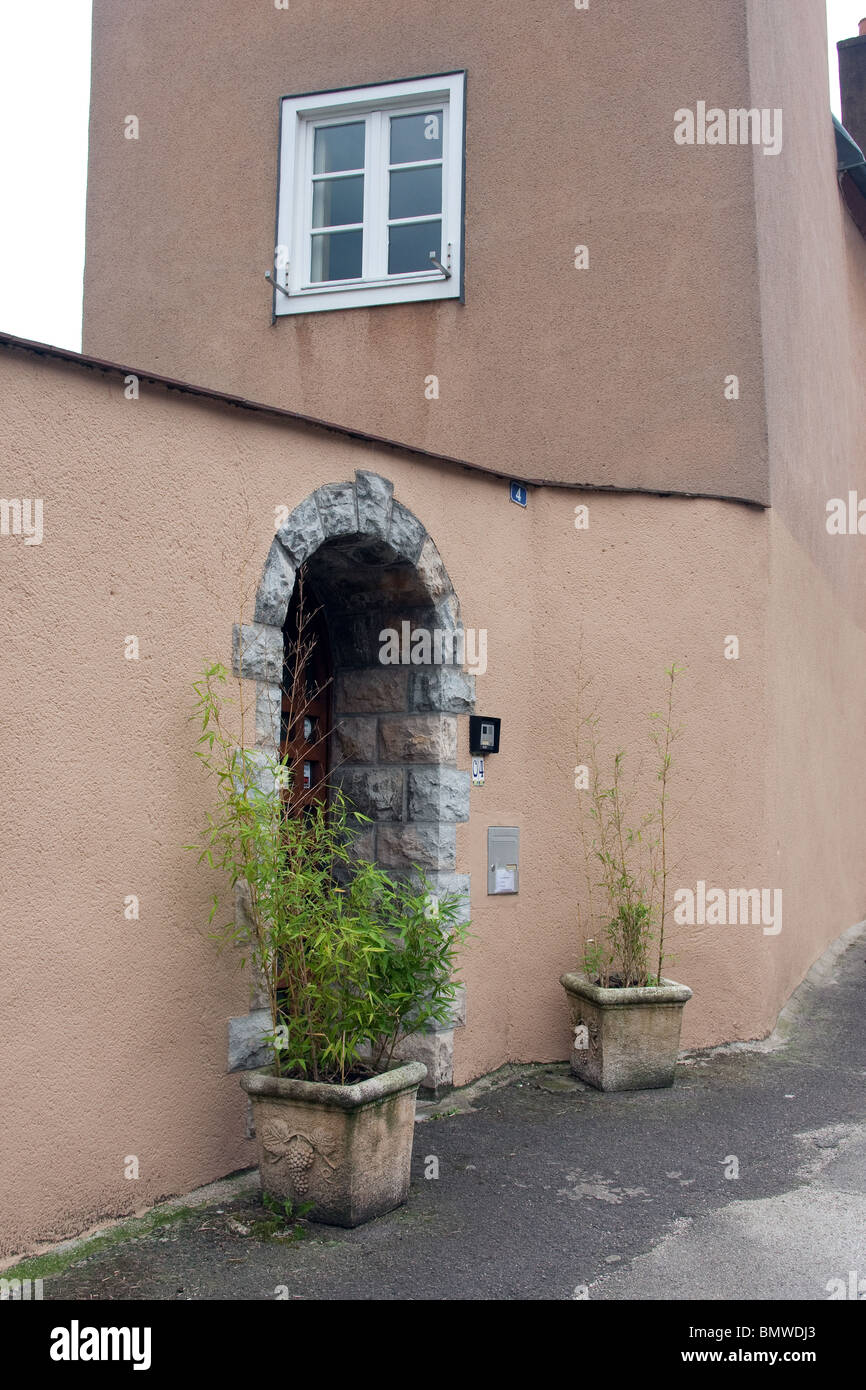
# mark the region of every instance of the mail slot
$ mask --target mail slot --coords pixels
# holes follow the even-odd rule
[[[513,894],[517,893],[519,888],[519,827],[488,827],[488,895]]]

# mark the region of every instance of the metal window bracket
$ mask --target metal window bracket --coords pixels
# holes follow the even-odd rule
[[[429,258],[432,264],[441,272],[444,279],[448,280],[452,278],[451,264],[452,260],[452,253],[451,242],[447,248],[447,264],[443,264],[432,250],[429,254]],[[265,279],[277,290],[286,297],[291,297],[290,291],[280,284],[274,273],[269,270],[265,272]]]
[[[429,254],[429,258],[433,265],[442,272],[443,276],[446,280],[452,278],[451,263],[451,243],[448,243],[447,252],[447,267],[439,260],[433,250]]]
[[[275,289],[287,297],[291,297],[289,291],[282,286],[274,276],[270,270],[265,273],[265,279],[271,283]]]

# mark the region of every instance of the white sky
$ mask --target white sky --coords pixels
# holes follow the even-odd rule
[[[0,186],[4,195],[3,217],[0,221],[0,330],[69,348],[80,349],[90,58],[91,0],[0,0]],[[859,20],[866,16],[866,0],[827,0],[830,50],[831,104],[839,116],[838,68],[835,42],[857,34]],[[786,0],[766,0],[783,10]]]

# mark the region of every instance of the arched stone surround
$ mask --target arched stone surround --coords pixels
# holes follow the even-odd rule
[[[413,864],[423,867],[436,892],[460,891],[468,918],[469,877],[456,874],[456,825],[469,816],[469,773],[457,769],[457,718],[474,709],[474,677],[462,670],[462,629],[458,600],[434,542],[421,522],[393,496],[393,484],[376,474],[356,470],[354,481],[325,485],[304,499],[275,534],[257,594],[254,623],[233,629],[233,670],[256,683],[256,746],[268,757],[279,750],[284,627],[299,567],[303,566],[326,616],[334,661],[334,728],[331,753],[332,779],[372,822],[359,844],[359,851],[395,875],[410,874]],[[400,1055],[421,1059],[428,1066],[427,1088],[436,1094],[452,1083],[454,1029],[464,1022],[464,1002],[461,997],[448,1024],[432,1026],[406,1040]],[[254,988],[250,1014],[230,1021],[229,1070],[245,1069],[264,1063],[261,1035],[269,1023],[260,993]],[[382,664],[380,633],[389,628],[401,633],[423,630],[442,635],[429,663]]]

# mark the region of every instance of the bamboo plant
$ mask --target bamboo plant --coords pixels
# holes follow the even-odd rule
[[[243,964],[252,963],[264,988],[272,1020],[268,1038],[275,1075],[344,1084],[390,1067],[402,1039],[431,1020],[446,1021],[458,987],[452,976],[466,927],[459,921],[461,898],[453,892],[436,897],[423,873],[416,869],[408,878],[392,879],[378,865],[358,857],[355,843],[369,819],[353,809],[341,791],[330,789],[327,799],[304,799],[302,769],[288,754],[270,756],[243,743],[247,723],[242,679],[236,703],[228,692],[229,673],[220,665],[209,665],[195,683],[195,720],[200,729],[195,755],[216,784],[216,802],[199,843],[188,847],[222,876],[229,894],[214,893],[209,920],[213,939],[240,948]],[[288,728],[303,719],[309,698],[304,675],[312,637],[302,609],[283,701]],[[241,884],[247,911],[217,926],[223,896],[231,899]]]
[[[625,750],[615,750],[608,774],[603,771],[600,718],[595,708],[584,711],[591,681],[579,679],[576,750],[578,765],[587,769],[587,786],[580,789],[578,820],[584,869],[585,903],[577,908],[583,940],[583,971],[602,987],[643,987],[661,984],[666,957],[665,930],[668,913],[669,849],[668,835],[670,820],[669,793],[673,745],[682,731],[673,722],[675,681],[685,668],[674,664],[666,669],[666,700],[662,711],[651,713],[649,736],[654,752],[654,792],[651,806],[641,816],[635,813],[639,773],[629,777]]]

